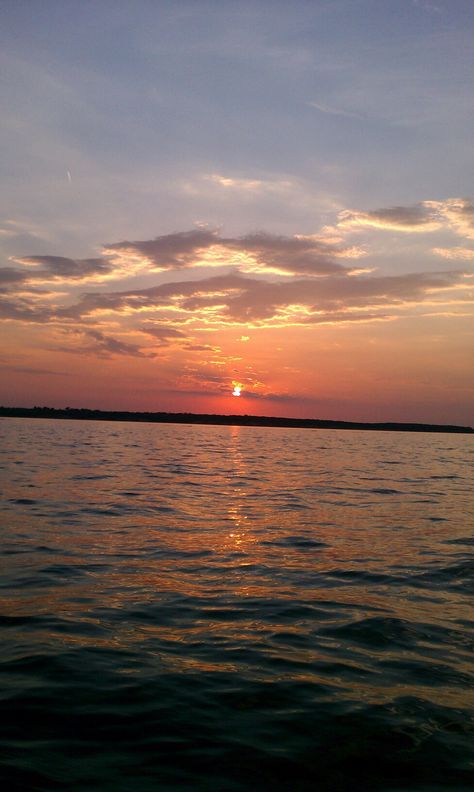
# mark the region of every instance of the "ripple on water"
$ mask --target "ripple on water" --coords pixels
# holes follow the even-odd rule
[[[474,787],[472,564],[472,510],[466,437],[443,439],[437,436],[342,432],[11,420],[0,423],[6,516],[2,538],[0,696],[0,762],[7,791],[138,792],[214,790],[280,792],[466,792]]]

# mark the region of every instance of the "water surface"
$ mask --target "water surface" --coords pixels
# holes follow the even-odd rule
[[[474,444],[470,436],[21,419],[0,420],[0,461],[3,496],[0,687],[0,757],[7,790],[135,791],[170,790],[390,790],[398,792],[472,789],[474,785],[473,614],[473,533],[472,468]]]

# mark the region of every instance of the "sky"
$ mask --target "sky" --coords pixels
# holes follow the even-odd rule
[[[473,75],[474,5],[472,0],[301,0],[295,2],[223,0],[93,0],[3,0],[0,6],[1,151],[0,177],[0,405],[89,407],[101,409],[250,414],[371,421],[386,420],[473,424],[474,102]]]

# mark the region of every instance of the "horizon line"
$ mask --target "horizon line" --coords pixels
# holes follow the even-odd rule
[[[235,425],[290,428],[314,428],[397,431],[443,432],[473,434],[473,427],[451,424],[438,424],[418,422],[405,422],[383,421],[372,422],[360,421],[347,421],[340,419],[294,418],[240,414],[218,414],[183,412],[155,411],[106,410],[93,408],[61,407],[36,406],[30,407],[10,407],[0,406],[0,417],[46,417],[77,420],[101,420],[160,423]]]

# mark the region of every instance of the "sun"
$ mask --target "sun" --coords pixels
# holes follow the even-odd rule
[[[242,388],[242,386],[238,383],[234,381],[232,383],[233,386],[233,390],[232,395],[235,396],[240,397]]]

